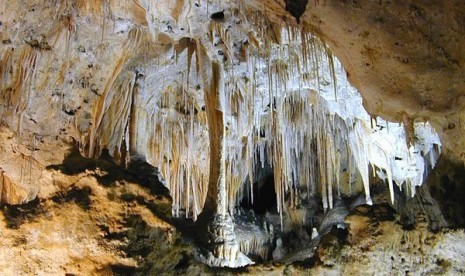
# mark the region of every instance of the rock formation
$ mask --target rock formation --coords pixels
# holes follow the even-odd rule
[[[442,191],[457,186],[464,156],[461,119],[463,115],[463,56],[460,46],[465,38],[462,15],[465,7],[460,1],[409,1],[395,4],[391,1],[209,0],[145,1],[102,0],[4,1],[0,4],[0,203],[10,208],[33,201],[47,202],[67,191],[69,185],[57,183],[57,174],[96,176],[97,183],[120,187],[116,181],[152,186],[150,192],[168,198],[166,187],[172,200],[170,214],[166,214],[166,202],[157,207],[150,195],[142,193],[128,200],[148,209],[184,234],[192,229],[196,258],[210,266],[240,267],[273,259],[286,263],[317,259],[327,264],[322,254],[344,240],[357,241],[349,220],[357,225],[360,213],[379,212],[400,214],[399,224],[410,227],[425,215],[434,231],[449,226],[463,227],[463,221],[446,210],[451,205]],[[124,192],[119,191],[106,204],[125,200]],[[101,191],[95,182],[89,188],[95,195]],[[130,205],[131,212],[141,212],[140,208]],[[397,228],[387,223],[379,227]],[[364,222],[360,228],[373,226]],[[71,175],[63,182],[75,180]]]

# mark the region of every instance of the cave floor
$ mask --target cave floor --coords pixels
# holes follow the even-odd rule
[[[348,234],[342,238],[332,232],[324,237],[318,247],[313,261],[305,264],[282,264],[274,263],[260,264],[236,270],[210,268],[194,260],[195,246],[181,235],[169,221],[170,202],[168,197],[154,194],[151,189],[130,178],[114,177],[109,175],[121,175],[121,171],[115,174],[108,167],[103,169],[99,167],[66,174],[59,170],[50,169],[50,176],[56,189],[55,193],[22,206],[3,206],[0,215],[0,275],[207,275],[235,275],[240,274],[263,275],[408,275],[456,275],[465,274],[465,235],[463,230],[443,230],[435,233],[428,230],[426,222],[419,221],[414,229],[405,230],[393,219],[387,220],[360,209],[346,218],[349,228]]]

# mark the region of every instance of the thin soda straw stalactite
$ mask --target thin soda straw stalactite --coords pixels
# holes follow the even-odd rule
[[[369,202],[368,166],[372,163],[378,168],[386,169],[389,184],[394,182],[389,162],[373,162],[372,150],[367,141],[367,130],[358,118],[349,119],[334,112],[334,106],[342,104],[347,91],[343,91],[345,79],[340,79],[340,64],[332,55],[329,48],[304,28],[292,26],[278,28],[258,11],[251,14],[242,11],[234,14],[244,23],[236,26],[245,30],[239,31],[222,22],[210,22],[208,36],[189,39],[179,39],[188,46],[177,48],[176,40],[157,61],[152,78],[151,91],[145,91],[150,106],[135,106],[135,110],[146,109],[146,115],[137,116],[138,120],[145,120],[147,125],[137,127],[134,132],[147,138],[142,143],[147,145],[147,159],[159,168],[173,198],[173,215],[197,218],[201,212],[208,192],[209,166],[209,143],[210,135],[203,106],[204,102],[199,96],[205,88],[210,74],[207,64],[219,57],[216,53],[219,48],[223,53],[224,83],[221,88],[225,129],[224,135],[226,195],[225,204],[228,212],[232,213],[241,200],[248,199],[252,203],[262,199],[259,194],[254,194],[254,183],[259,176],[259,172],[269,165],[273,171],[277,205],[277,209],[283,222],[289,208],[296,208],[304,190],[307,196],[321,196],[324,209],[332,209],[336,196],[356,192],[358,175],[362,178],[367,202]],[[115,148],[121,152],[119,144],[125,142],[124,119],[129,112],[135,81],[121,70],[114,72],[108,80],[99,103],[115,119],[123,119],[121,124],[108,120],[102,113],[96,112],[94,128],[111,126],[122,131],[110,132],[117,136]],[[109,142],[107,137],[110,133],[93,130],[90,150],[96,151]],[[122,50],[122,63],[127,62],[134,49],[134,43],[128,42]],[[112,101],[123,107],[119,112],[112,111]],[[165,72],[167,66],[176,71],[177,78]],[[342,177],[343,170],[348,170],[346,178]],[[392,158],[387,154],[383,154],[385,160]],[[195,73],[190,70],[195,61]]]
[[[28,125],[20,119],[32,112],[34,93],[46,93],[55,86],[61,86],[59,111],[74,93],[72,82],[81,72],[68,72],[72,64],[79,68],[79,56],[88,57],[95,46],[97,63],[109,57],[107,76],[101,76],[102,88],[91,101],[95,107],[90,118],[89,129],[79,133],[82,152],[95,158],[106,147],[115,158],[127,158],[132,153],[141,153],[149,163],[159,168],[173,199],[172,215],[196,218],[202,211],[208,191],[211,131],[208,127],[203,96],[211,69],[206,64],[217,62],[223,67],[224,83],[220,90],[225,105],[211,108],[224,112],[224,171],[225,187],[224,212],[232,213],[245,198],[252,203],[270,199],[253,192],[262,174],[273,172],[277,209],[282,225],[305,197],[319,197],[325,210],[335,207],[338,197],[364,192],[366,202],[370,203],[370,180],[374,176],[387,179],[391,201],[394,202],[394,183],[412,196],[428,169],[435,164],[440,147],[399,146],[397,142],[374,134],[382,120],[374,121],[370,128],[364,114],[351,114],[351,92],[341,65],[332,54],[330,48],[303,27],[286,25],[268,20],[269,11],[264,5],[261,11],[248,8],[244,0],[232,8],[219,1],[209,6],[210,11],[224,5],[225,20],[210,20],[208,16],[198,25],[194,14],[205,9],[192,7],[190,1],[184,1],[174,12],[175,22],[170,22],[169,32],[158,28],[155,19],[163,4],[151,1],[135,4],[147,13],[147,26],[133,27],[114,35],[109,34],[117,29],[111,26],[113,1],[101,0],[94,4],[81,0],[74,5],[66,0],[54,17],[62,26],[55,36],[47,37],[54,51],[43,51],[27,46],[13,50],[6,45],[1,51],[0,89],[13,88],[4,95],[13,116],[19,133]],[[84,27],[78,24],[88,13],[97,13],[105,18],[96,31],[98,45],[84,45],[88,52],[78,54],[73,50]],[[34,76],[44,70],[34,70],[38,66],[47,67],[57,59],[58,74],[49,80],[40,79],[35,86]],[[138,87],[137,66],[147,71],[146,88]],[[418,175],[399,175],[399,161],[405,167],[414,168]],[[385,136],[397,135],[399,127],[386,124]],[[255,247],[256,242],[242,245],[250,251]],[[191,14],[189,22],[181,22],[185,14]],[[396,159],[397,149],[401,152],[403,162]],[[188,32],[178,32],[181,25],[188,28]],[[424,157],[419,158],[414,152],[424,152]],[[110,47],[112,54],[106,54],[105,47]],[[22,181],[32,181],[24,175]],[[20,170],[26,173],[30,166]],[[78,120],[73,120],[77,130]],[[115,43],[120,36],[122,43]],[[82,89],[90,89],[87,83]],[[47,56],[61,56],[56,59]],[[412,132],[410,123],[407,129]]]

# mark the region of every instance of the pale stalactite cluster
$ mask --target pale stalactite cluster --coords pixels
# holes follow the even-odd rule
[[[299,193],[321,196],[324,209],[332,208],[336,197],[364,191],[366,203],[371,203],[369,176],[370,171],[387,181],[394,201],[394,182],[413,196],[416,186],[421,185],[428,170],[433,166],[442,146],[429,124],[419,123],[415,129],[416,141],[410,146],[403,126],[371,118],[362,107],[360,94],[348,84],[344,70],[326,45],[304,28],[272,22],[267,17],[266,8],[258,8],[248,1],[229,2],[196,0],[172,1],[83,1],[57,1],[56,5],[33,3],[34,12],[51,18],[42,23],[28,17],[28,9],[20,10],[18,5],[8,1],[0,6],[2,13],[3,28],[11,28],[2,35],[10,37],[0,47],[1,121],[15,131],[19,137],[36,132],[52,142],[71,137],[79,144],[81,152],[88,157],[98,157],[105,149],[125,166],[133,158],[142,158],[159,168],[173,198],[173,214],[196,218],[206,205],[215,209],[216,215],[221,217],[219,236],[224,239],[223,221],[229,221],[237,202],[246,198],[253,202],[257,197],[253,192],[254,173],[267,162],[272,166],[279,212],[282,218],[287,209],[297,208]],[[217,248],[216,257],[235,259],[238,245],[234,238],[230,238],[231,246],[225,249]],[[27,18],[17,22],[15,18]]]
[[[52,107],[44,117],[57,119],[81,145],[82,151],[89,156],[97,156],[105,148],[116,158],[127,164],[131,154],[140,154],[159,168],[174,197],[173,212],[179,216],[181,210],[195,218],[201,212],[208,190],[210,159],[208,118],[203,97],[212,71],[209,59],[222,63],[224,86],[220,91],[221,110],[225,126],[224,149],[227,208],[232,211],[239,197],[254,197],[250,188],[254,178],[254,170],[268,158],[274,170],[279,212],[283,211],[285,194],[295,195],[301,186],[307,187],[309,192],[322,194],[324,208],[331,208],[334,195],[350,189],[351,177],[359,172],[369,202],[368,164],[376,166],[382,176],[400,185],[408,181],[411,193],[423,180],[422,154],[431,156],[427,164],[432,166],[440,145],[437,139],[410,148],[398,146],[403,139],[400,128],[383,122],[379,133],[367,126],[367,117],[346,81],[342,70],[328,48],[305,30],[294,27],[283,28],[266,19],[266,11],[253,11],[248,2],[228,3],[201,1],[179,1],[167,3],[138,2],[128,7],[117,1],[96,3],[81,1],[75,5],[65,1],[54,7],[45,7],[40,11],[53,15],[46,29],[54,32],[38,38],[29,33],[27,44],[18,48],[2,46],[2,113],[6,117],[5,121],[21,135],[23,127],[30,130],[35,128],[22,124],[24,115],[33,118],[36,98],[53,99],[47,105]],[[46,136],[58,135],[61,131],[58,126],[47,126]],[[99,28],[91,29],[84,24],[85,20],[99,22]],[[210,14],[224,10],[224,18],[212,20]],[[45,69],[56,71],[56,78],[45,77]],[[342,181],[342,170],[349,170],[348,179]],[[90,41],[82,37],[90,34],[99,39]],[[401,173],[407,167],[417,169]],[[401,159],[407,164],[391,161]],[[354,103],[358,105],[351,114]],[[51,64],[54,58],[59,64]],[[295,204],[291,195],[291,206]]]

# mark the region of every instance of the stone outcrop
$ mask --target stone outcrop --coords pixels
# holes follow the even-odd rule
[[[83,157],[107,159],[131,170],[131,162],[137,159],[161,175],[171,194],[173,216],[195,219],[202,214],[209,226],[204,261],[210,265],[237,267],[253,263],[244,253],[253,239],[271,247],[273,236],[268,228],[266,238],[237,239],[234,226],[234,211],[241,200],[266,200],[254,194],[254,173],[267,162],[272,165],[277,216],[271,219],[284,234],[298,228],[301,239],[312,240],[302,227],[308,215],[302,199],[322,202],[324,212],[338,210],[337,200],[364,191],[363,203],[371,204],[370,187],[376,177],[387,181],[391,204],[400,199],[398,210],[406,224],[414,224],[416,216],[426,208],[436,231],[446,225],[462,226],[464,222],[460,203],[449,204],[447,195],[461,185],[461,162],[465,161],[464,119],[465,95],[465,56],[461,48],[465,41],[465,5],[460,1],[358,1],[258,0],[224,1],[66,0],[49,2],[4,0],[0,5],[0,204],[22,204],[37,197],[46,198],[63,188],[52,181],[49,165],[62,163],[69,148],[76,146]],[[454,165],[446,175],[435,175],[435,184],[419,191],[416,200],[403,200],[402,195],[413,196],[436,161],[442,145],[445,155]],[[274,255],[281,257],[285,254],[283,239]],[[449,209],[459,210],[461,216],[454,218]],[[424,121],[429,121],[442,139],[438,140],[435,131]],[[360,97],[349,83],[360,91]]]
[[[13,205],[25,203],[30,200],[29,196],[28,191],[21,187],[17,184],[12,181],[0,167],[0,204],[8,204]]]
[[[352,84],[359,89],[364,99],[364,105],[370,114],[383,116],[388,119],[406,123],[430,119],[439,132],[447,155],[454,160],[465,160],[464,140],[459,133],[463,133],[463,116],[465,90],[463,65],[465,60],[461,45],[465,44],[465,32],[464,23],[465,5],[461,0],[449,1],[345,1],[330,0],[326,1],[310,1],[301,19],[302,24],[307,24],[330,46],[332,51],[342,62]]]

